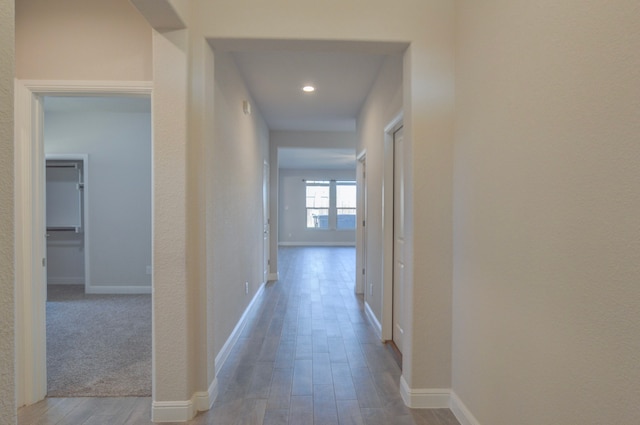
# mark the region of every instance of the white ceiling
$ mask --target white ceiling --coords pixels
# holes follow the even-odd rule
[[[355,169],[356,165],[356,157],[354,149],[297,148],[278,148],[278,168],[295,169]]]
[[[336,131],[355,131],[357,115],[369,92],[384,59],[383,55],[364,53],[342,52],[260,51],[233,52],[236,63],[257,106],[271,130]],[[313,85],[317,90],[312,93],[305,93],[301,90],[304,85]]]
[[[401,43],[364,43],[358,42],[274,40],[226,40],[210,40],[213,49],[231,52],[256,106],[260,111],[270,129],[280,131],[346,131],[355,132],[357,117],[387,55],[402,52],[407,46]],[[318,147],[314,148],[279,148],[279,167],[297,169],[313,168],[320,169],[355,169],[355,149],[330,149]],[[317,90],[309,95],[301,90],[304,85],[313,85]]]

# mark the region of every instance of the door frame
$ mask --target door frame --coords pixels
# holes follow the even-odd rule
[[[356,215],[356,273],[355,286],[354,290],[356,294],[364,294],[365,290],[366,277],[368,274],[366,257],[367,255],[367,239],[366,216],[367,212],[366,155],[366,148],[356,156],[356,166],[357,170],[356,175],[357,194]]]
[[[263,161],[263,219],[263,278],[265,285],[270,279],[271,272],[270,255],[271,222],[270,215],[270,165],[268,161]]]
[[[45,182],[45,159],[43,139],[43,97],[52,95],[69,96],[151,96],[153,83],[149,81],[63,81],[15,80],[15,151],[14,155],[15,171],[15,236],[16,328],[16,393],[18,406],[32,404],[44,398],[47,392],[46,365],[46,243],[45,239],[46,221],[44,200]]]
[[[384,146],[382,194],[383,222],[383,249],[382,274],[383,278],[382,289],[382,341],[392,341],[393,329],[393,242],[394,180],[394,134],[396,130],[403,126],[403,112],[399,111],[394,117],[384,128]]]

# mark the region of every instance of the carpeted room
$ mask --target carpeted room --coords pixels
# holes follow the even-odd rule
[[[63,97],[47,96],[44,100],[44,144],[46,157],[47,279],[46,326],[47,366],[47,393],[48,397],[107,396],[151,396],[151,135],[150,100],[146,98],[108,97]]]
[[[83,285],[49,285],[47,307],[47,397],[58,397],[151,396],[151,294],[123,295],[85,294]]]

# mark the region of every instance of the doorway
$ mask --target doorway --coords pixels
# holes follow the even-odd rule
[[[65,82],[29,82],[17,81],[16,86],[16,261],[16,281],[21,282],[17,295],[17,328],[20,335],[17,344],[17,397],[18,405],[31,404],[43,399],[47,393],[46,317],[47,281],[46,253],[45,166],[45,152],[43,132],[44,122],[44,96],[112,96],[117,95],[150,98],[152,87],[151,83],[142,82],[133,84],[106,83],[96,84]]]
[[[263,165],[263,188],[262,192],[263,198],[263,282],[266,283],[269,281],[270,269],[270,223],[269,200],[270,172],[270,168],[269,163],[265,161]]]
[[[393,240],[393,310],[392,319],[393,323],[392,332],[392,340],[397,350],[402,355],[404,328],[404,317],[403,313],[404,297],[405,242],[404,211],[405,202],[404,195],[404,166],[403,143],[403,127],[399,127],[393,134]]]
[[[365,294],[367,278],[366,274],[367,268],[367,194],[366,165],[366,151],[362,151],[357,157],[357,227],[358,231],[357,235],[356,258],[356,281],[355,290],[356,294]],[[368,295],[371,296],[371,290]]]
[[[383,234],[384,240],[383,257],[382,340],[387,341],[401,364],[404,329],[403,322],[405,253],[404,214],[404,161],[402,137],[403,133],[403,115],[401,111],[389,122],[384,131],[383,201]]]

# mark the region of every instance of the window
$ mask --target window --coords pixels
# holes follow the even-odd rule
[[[306,228],[313,228],[328,229],[329,227],[330,190],[330,181],[306,181]]]
[[[318,229],[356,229],[356,181],[316,180],[305,180],[306,192],[306,227]]]
[[[356,193],[356,183],[353,181],[336,181],[336,204],[337,214],[336,229],[356,229],[356,204],[357,200]]]

